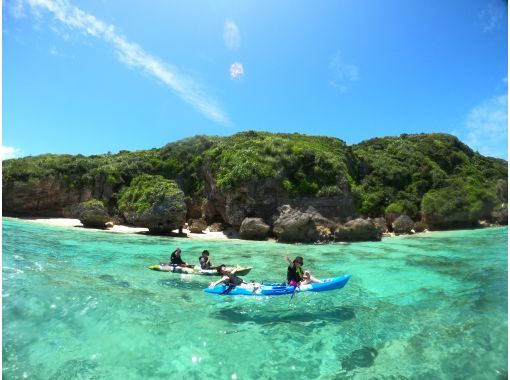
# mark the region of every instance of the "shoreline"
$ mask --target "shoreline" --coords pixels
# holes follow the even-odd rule
[[[65,218],[41,217],[8,217],[13,219],[59,227],[80,228],[94,231],[121,234],[149,234],[148,228],[128,226],[126,225],[115,225],[110,228],[101,229],[97,228],[85,228],[79,219]],[[229,236],[229,231],[213,232],[206,230],[202,233],[192,233],[187,229],[183,229],[183,235],[179,235],[177,230],[172,231],[173,235],[167,235],[170,237],[175,237],[188,238],[194,240],[210,240],[214,241],[241,240],[236,235],[232,236]]]
[[[150,235],[148,228],[123,225],[116,225],[104,229],[94,228],[85,228],[79,219],[67,218],[43,217],[15,216],[2,216],[6,218],[57,227],[78,228],[86,230],[110,233],[119,234],[131,234]],[[237,231],[230,229],[218,232],[211,232],[207,229],[200,233],[192,233],[187,229],[183,228],[183,234],[179,234],[177,229],[172,231],[172,233],[167,235],[154,235],[157,236],[164,236],[176,238],[186,238],[199,241],[248,241],[241,239]],[[421,232],[417,232],[409,234],[396,234],[392,232],[387,232],[382,234],[382,239],[392,239],[396,237],[409,236],[421,236],[444,232],[457,231],[456,228],[452,230],[426,230]],[[474,229],[485,229],[495,227],[505,227],[505,225],[486,225]],[[267,238],[267,242],[277,243],[277,240],[273,238]],[[312,245],[317,244],[327,244],[331,242],[318,242],[314,243],[308,243]],[[339,244],[350,244],[356,242],[335,242]]]

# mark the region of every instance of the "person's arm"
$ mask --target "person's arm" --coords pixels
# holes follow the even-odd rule
[[[221,279],[215,282],[212,282],[209,287],[213,288],[214,287],[220,283],[226,281],[224,280],[228,279],[228,276],[222,276]]]
[[[184,265],[186,264],[182,259],[180,256],[178,257],[176,257],[176,264],[180,265]]]
[[[242,267],[238,265],[235,265],[237,266],[230,271],[233,275],[234,274],[238,271],[242,269]]]
[[[294,265],[293,260],[292,262],[288,256],[287,254],[285,257],[285,258],[289,264],[290,267],[292,268]]]

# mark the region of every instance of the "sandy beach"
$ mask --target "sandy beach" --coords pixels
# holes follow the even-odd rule
[[[62,227],[84,228],[79,219],[65,218],[48,218],[24,217],[22,218],[13,218],[26,221],[43,224]],[[227,236],[227,231],[221,232],[211,232],[206,230],[202,233],[192,233],[187,229],[183,229],[183,233],[187,236],[185,237],[196,240],[231,240],[236,238]],[[147,228],[143,228],[123,225],[114,225],[113,227],[105,229],[94,229],[98,231],[110,233],[133,234],[142,234],[150,232]],[[178,237],[178,230],[174,230],[176,237]]]
[[[211,232],[207,229],[201,233],[192,233],[184,227],[183,232],[185,236],[178,235],[178,230],[172,231],[175,237],[184,237],[196,240],[207,240],[211,241],[232,240],[236,240],[240,239],[237,231],[232,230],[228,230],[220,232]],[[61,227],[84,228],[79,219],[65,218],[35,217],[18,217],[12,219],[17,219],[37,223]],[[150,231],[146,228],[123,225],[113,225],[115,226],[104,229],[100,229],[88,228],[88,229],[102,232],[126,234],[145,234]],[[383,238],[392,238],[396,236],[396,234],[392,232],[383,233]],[[430,231],[426,230],[420,233],[430,233]],[[275,239],[269,238],[268,241],[276,241]]]

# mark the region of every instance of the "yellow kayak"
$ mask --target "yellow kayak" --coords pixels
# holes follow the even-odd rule
[[[221,274],[215,269],[203,269],[199,266],[189,267],[183,267],[175,265],[162,264],[158,264],[147,267],[152,270],[168,272],[184,274],[202,275],[213,276],[220,276]],[[234,274],[238,276],[242,276],[249,273],[253,267],[242,267],[236,270],[235,271],[236,267],[227,267],[227,271],[233,271],[235,270]]]

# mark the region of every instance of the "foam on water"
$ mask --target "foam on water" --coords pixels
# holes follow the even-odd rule
[[[284,379],[299,376],[321,379],[340,378],[506,378],[507,356],[507,228],[434,233],[387,239],[377,243],[337,244],[313,246],[238,241],[210,242],[139,235],[120,235],[101,232],[39,225],[3,218],[3,374],[5,378],[60,379],[78,378],[89,379],[181,378],[210,379]],[[184,260],[196,263],[202,249],[208,249],[214,262],[255,266],[246,279],[271,282],[284,280],[286,272],[285,254],[304,257],[306,266],[317,278],[349,273],[354,275],[344,289],[330,292],[297,294],[291,302],[289,297],[231,297],[208,295],[202,291],[213,278],[151,271],[146,266],[165,261],[176,246],[181,246]]]

